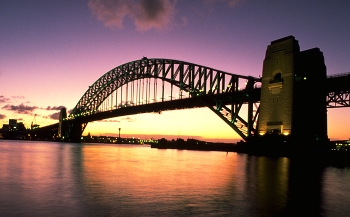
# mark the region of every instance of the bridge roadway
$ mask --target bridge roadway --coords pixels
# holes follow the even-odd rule
[[[259,102],[260,96],[261,88],[255,88],[251,90],[245,90],[239,91],[232,93],[225,93],[209,95],[198,96],[193,98],[187,98],[168,101],[147,104],[120,108],[101,112],[98,112],[93,114],[77,116],[72,120],[67,119],[62,122],[67,123],[74,121],[82,123],[86,123],[110,118],[145,113],[159,113],[163,111],[207,107],[217,106],[218,103],[223,104],[231,104],[246,103],[249,101],[253,103]],[[43,140],[54,138],[57,134],[57,130],[59,126],[59,122],[54,124],[42,127],[32,130],[31,134],[36,135],[36,138],[45,139]]]
[[[261,88],[257,87],[249,92],[245,91],[240,91],[233,93],[225,93],[201,96],[193,98],[188,98],[168,101],[127,107],[95,113],[90,115],[76,117],[74,120],[85,123],[95,121],[116,117],[145,113],[158,113],[162,111],[193,108],[214,106],[219,102],[225,104],[235,104],[243,101],[246,102],[250,100],[255,103],[260,101],[260,96]],[[324,87],[318,87],[325,91],[327,106],[329,108],[346,107],[350,107],[350,73],[346,73],[344,74],[340,74],[328,76]],[[57,123],[39,128],[32,131],[33,136],[35,134],[39,137],[53,138],[57,133],[58,123]],[[251,97],[243,97],[247,94]],[[68,122],[71,120],[67,120],[64,122]]]
[[[326,88],[327,92],[338,91],[350,91],[350,73],[342,73],[344,74],[339,74],[328,76],[327,79]]]
[[[260,101],[260,95],[261,89],[259,87],[249,91],[240,91],[233,93],[225,93],[201,96],[193,98],[189,98],[167,101],[127,107],[97,113],[85,116],[77,117],[74,119],[85,122],[91,122],[115,117],[145,113],[158,113],[162,111],[171,110],[194,108],[198,107],[215,106],[219,101],[223,104],[236,104],[242,101],[246,103],[250,100],[255,103]],[[326,84],[327,104],[336,103],[337,101],[337,106],[330,105],[327,107],[350,107],[349,95],[350,91],[350,73],[348,74],[341,74],[327,77]],[[245,97],[246,93],[250,95],[250,97]],[[330,99],[329,95],[336,96]]]
[[[82,122],[90,122],[115,117],[130,115],[145,113],[158,113],[162,111],[195,108],[212,106],[216,106],[218,102],[225,104],[237,104],[241,102],[248,102],[249,99],[252,102],[258,102],[260,99],[260,88],[256,88],[248,91],[241,91],[233,93],[225,93],[209,95],[205,95],[192,98],[179,99],[175,100],[153,103],[141,105],[125,107],[106,111],[88,115],[75,117],[74,120]]]

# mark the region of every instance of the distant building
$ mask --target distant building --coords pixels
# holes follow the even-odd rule
[[[12,126],[16,126],[17,124],[17,120],[15,119],[9,119],[9,125]]]
[[[24,122],[17,122],[17,120],[15,119],[9,119],[9,124],[3,124],[3,126],[1,132],[1,138],[19,139],[23,139],[25,137],[26,133],[25,133],[27,129],[25,127],[23,123]]]
[[[17,120],[15,119],[9,119],[9,124],[3,124],[2,131],[2,132],[13,131],[25,131],[26,129],[23,123],[24,122],[17,122]]]

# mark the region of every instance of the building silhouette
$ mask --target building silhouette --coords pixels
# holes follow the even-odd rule
[[[326,67],[324,61],[323,53],[317,48],[301,51],[297,40],[292,36],[273,41],[267,48],[263,66],[261,92],[260,111],[258,123],[258,136],[277,135],[288,138],[292,140],[302,140],[306,142],[320,141],[324,141],[328,139],[327,132],[327,123],[326,96],[324,88],[326,80]]]

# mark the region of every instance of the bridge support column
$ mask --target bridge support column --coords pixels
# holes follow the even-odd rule
[[[253,117],[253,109],[254,103],[250,100],[249,99],[248,106],[248,128],[247,126],[248,130],[247,135],[248,138],[252,136],[252,133],[254,129],[253,126],[254,122]]]
[[[64,139],[68,137],[68,126],[66,121],[64,121],[67,117],[67,115],[66,108],[62,108],[60,112],[59,119],[58,136],[59,138]]]
[[[69,130],[68,134],[67,139],[64,140],[70,142],[75,142],[80,143],[81,141],[82,134],[87,124],[88,123],[83,123],[79,121],[75,120],[71,121],[70,121],[68,125],[69,125]]]

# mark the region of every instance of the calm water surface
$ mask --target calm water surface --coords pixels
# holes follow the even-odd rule
[[[321,167],[313,165],[312,161],[303,163],[285,158],[274,158],[250,156],[245,154],[180,150],[164,150],[152,149],[148,146],[111,145],[103,144],[76,144],[64,143],[0,140],[0,216],[132,216],[302,216],[350,216],[350,168]]]

